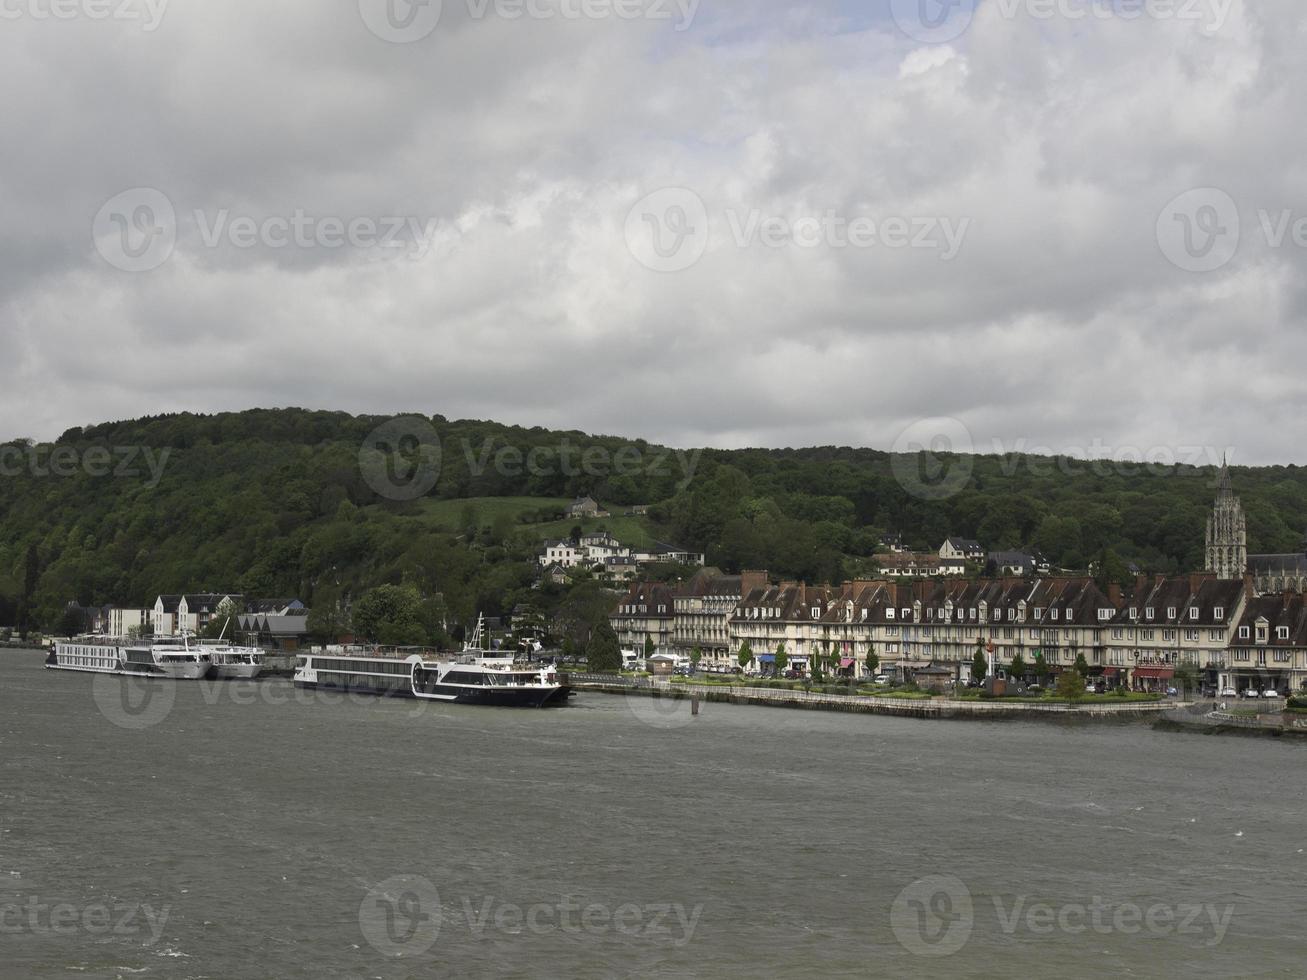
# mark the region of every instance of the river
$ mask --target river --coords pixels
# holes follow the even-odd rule
[[[137,681],[43,670],[41,653],[0,651],[0,978],[101,978],[714,977],[1301,976],[1307,895],[1307,746],[1283,740],[1162,734],[1142,723],[946,722],[710,704],[692,718],[688,703],[582,694],[568,707],[540,712],[463,708],[297,692],[284,680],[224,684]]]

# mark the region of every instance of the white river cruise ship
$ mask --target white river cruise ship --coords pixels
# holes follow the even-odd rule
[[[57,641],[45,664],[48,669],[167,678],[182,680],[197,680],[206,676],[211,665],[206,653],[202,648],[190,646],[185,638],[163,639],[153,642],[138,642],[99,638],[80,638],[66,641]]]

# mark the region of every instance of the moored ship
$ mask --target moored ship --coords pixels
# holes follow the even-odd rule
[[[260,648],[239,647],[223,644],[203,648],[203,652],[211,665],[213,677],[221,679],[255,679],[264,669],[264,653]]]
[[[205,677],[211,666],[203,650],[189,646],[185,638],[147,643],[99,639],[58,640],[45,665],[49,669],[166,678],[181,680],[197,680]]]
[[[564,704],[572,692],[560,682],[554,667],[518,666],[512,658],[488,657],[478,643],[483,632],[480,624],[459,658],[442,660],[419,655],[302,653],[295,672],[295,686],[347,691],[460,704],[511,707],[543,707]]]

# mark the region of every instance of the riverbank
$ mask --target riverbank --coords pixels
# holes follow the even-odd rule
[[[936,719],[989,720],[1047,718],[1052,719],[1134,720],[1152,719],[1166,712],[1191,707],[1190,703],[1173,701],[1071,704],[1056,702],[961,700],[941,697],[921,698],[894,698],[727,685],[673,684],[585,674],[569,674],[564,681],[580,692],[721,703]]]
[[[1307,738],[1307,715],[1288,713],[1250,716],[1227,711],[1215,711],[1199,714],[1182,711],[1168,711],[1155,721],[1154,726],[1157,730],[1209,735],[1237,735],[1279,738]]]

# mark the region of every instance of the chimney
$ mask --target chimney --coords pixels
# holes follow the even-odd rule
[[[765,590],[770,585],[767,570],[743,570],[741,574],[741,596],[747,596],[755,590],[761,589]]]
[[[1123,602],[1122,587],[1117,583],[1114,582],[1108,585],[1108,598],[1113,605],[1119,608]]]

